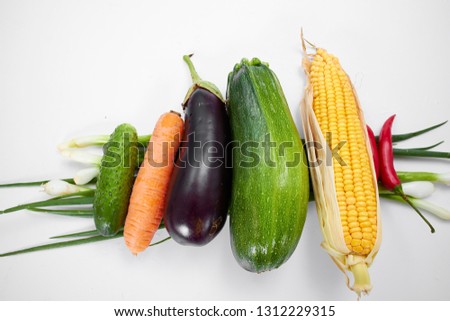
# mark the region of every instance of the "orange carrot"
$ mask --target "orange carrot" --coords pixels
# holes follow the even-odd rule
[[[144,159],[139,171],[133,187],[124,229],[124,238],[127,246],[134,255],[146,249],[150,243],[162,220],[167,192],[170,179],[179,145],[184,129],[184,124],[179,114],[171,111],[162,115],[159,119],[152,134]]]

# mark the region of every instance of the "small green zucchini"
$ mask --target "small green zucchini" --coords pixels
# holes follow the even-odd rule
[[[123,228],[128,208],[129,201],[133,185],[135,171],[137,167],[138,149],[138,138],[135,128],[129,124],[122,124],[117,127],[110,137],[108,142],[104,146],[104,154],[101,161],[100,171],[97,179],[95,196],[93,202],[95,227],[102,236],[112,236],[116,234]]]
[[[244,59],[234,67],[228,78],[227,93],[227,106],[230,118],[233,142],[240,148],[233,148],[233,155],[232,197],[229,212],[232,251],[239,264],[245,269],[252,272],[261,272],[277,268],[289,258],[298,244],[305,221],[309,195],[309,180],[306,156],[303,146],[280,84],[276,76],[266,63],[261,63],[259,59],[255,58],[250,61]]]

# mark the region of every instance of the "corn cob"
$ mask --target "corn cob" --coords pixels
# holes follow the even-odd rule
[[[304,55],[303,64],[307,77],[307,83],[301,107],[301,115],[310,163],[310,168],[317,210],[323,237],[322,246],[345,275],[348,287],[357,293],[359,298],[362,294],[368,294],[372,287],[368,270],[379,249],[381,241],[381,226],[377,185],[371,149],[363,114],[354,89],[349,78],[340,65],[338,59],[323,49],[315,48],[315,54],[306,55],[306,48],[303,41]],[[333,154],[332,161],[329,160],[330,152],[337,146],[341,146],[337,155]],[[349,270],[353,275],[354,283],[350,287]]]

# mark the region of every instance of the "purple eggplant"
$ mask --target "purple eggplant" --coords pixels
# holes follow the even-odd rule
[[[184,57],[192,76],[193,84],[189,90],[183,103],[185,114],[185,129],[176,163],[172,174],[167,196],[164,219],[165,225],[171,237],[180,244],[201,246],[210,242],[222,229],[226,220],[231,191],[231,167],[226,158],[226,149],[231,138],[229,120],[222,95],[215,85],[200,79],[188,55]]]

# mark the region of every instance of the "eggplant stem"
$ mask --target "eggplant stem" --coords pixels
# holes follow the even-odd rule
[[[188,100],[195,90],[199,88],[203,88],[213,94],[225,104],[225,100],[222,95],[219,89],[212,83],[201,79],[196,70],[190,58],[193,54],[190,55],[183,55],[183,59],[188,66],[191,76],[193,84],[189,89],[183,101],[182,106],[186,106]]]
[[[193,83],[196,84],[200,82],[202,80],[198,74],[190,58],[194,55],[192,54],[188,55],[184,55],[183,57],[183,60],[187,63]]]

